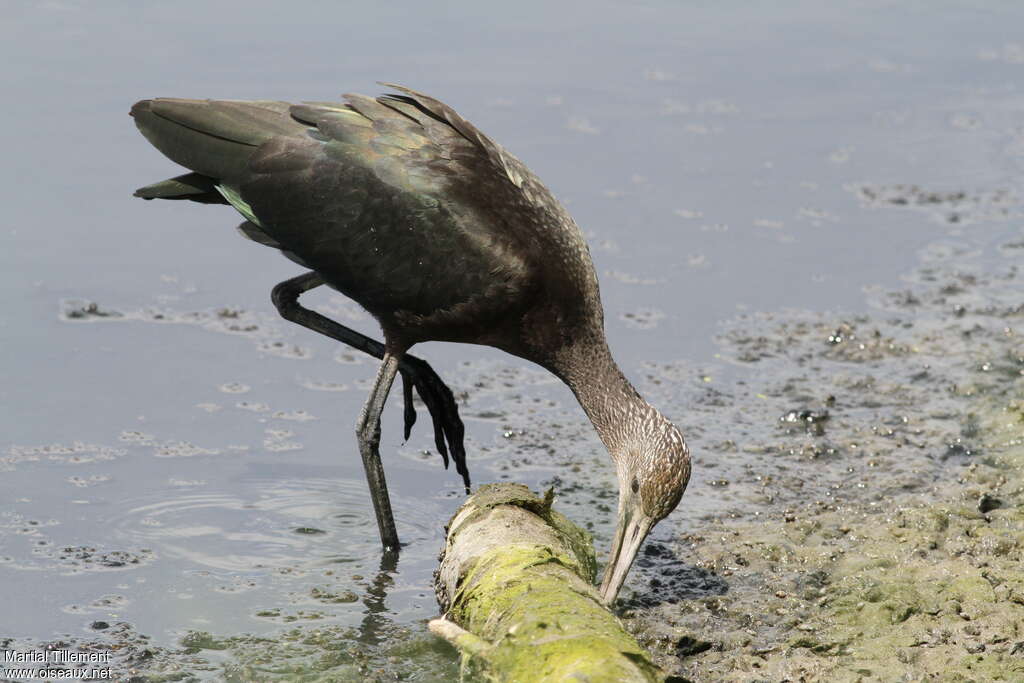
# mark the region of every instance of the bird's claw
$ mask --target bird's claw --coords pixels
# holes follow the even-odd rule
[[[402,372],[403,386],[404,410],[404,440],[407,441],[410,436],[412,428],[416,421],[417,415],[413,401],[413,384],[410,380],[405,372]]]
[[[458,412],[458,407],[452,392],[431,367],[428,363],[417,357],[405,355],[400,366],[403,382],[405,439],[409,437],[412,427],[416,420],[416,412],[413,402],[413,386],[430,413],[434,428],[435,444],[447,468],[450,454],[455,463],[457,472],[462,476],[467,493],[470,489],[470,478],[465,460],[464,437],[464,426]]]

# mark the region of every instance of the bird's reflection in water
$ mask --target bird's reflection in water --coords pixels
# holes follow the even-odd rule
[[[394,576],[397,572],[398,562],[398,552],[384,552],[382,555],[379,570],[369,584],[363,598],[363,603],[366,608],[365,614],[359,628],[359,641],[365,644],[372,645],[379,644],[385,640],[394,624],[387,614],[386,598],[389,590],[394,585]]]

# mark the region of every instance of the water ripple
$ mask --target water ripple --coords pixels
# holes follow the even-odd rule
[[[379,542],[371,503],[363,482],[329,479],[293,479],[269,481],[263,479],[246,482],[237,493],[206,492],[132,506],[111,523],[120,542],[150,548],[162,556],[183,559],[191,563],[218,570],[237,571],[313,567],[360,561],[379,554]],[[429,545],[431,554],[440,538],[444,512],[429,501],[401,501],[392,499],[400,536],[406,545]]]

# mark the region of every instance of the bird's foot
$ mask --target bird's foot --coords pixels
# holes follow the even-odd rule
[[[416,412],[413,402],[413,391],[414,387],[430,413],[433,423],[436,448],[442,456],[446,469],[449,461],[449,451],[455,463],[457,472],[462,476],[467,494],[470,489],[470,478],[465,460],[464,437],[464,426],[458,412],[458,407],[452,392],[427,362],[414,356],[404,355],[401,360],[399,368],[403,381],[405,438],[408,439],[416,419]]]

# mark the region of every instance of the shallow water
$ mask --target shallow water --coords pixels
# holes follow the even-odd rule
[[[385,419],[382,447],[404,550],[397,568],[381,570],[373,521],[351,429],[374,373],[374,363],[278,319],[269,302],[270,287],[298,271],[276,253],[239,238],[228,208],[134,201],[132,189],[177,172],[137,134],[126,112],[132,101],[149,96],[327,99],[342,91],[379,92],[376,80],[395,80],[443,98],[529,164],[560,196],[587,233],[601,280],[609,338],[620,363],[639,388],[684,428],[696,456],[694,476],[681,510],[654,532],[665,542],[718,515],[774,514],[790,500],[840,490],[857,497],[856,476],[877,496],[876,477],[849,473],[850,445],[780,461],[777,448],[803,410],[830,413],[824,434],[839,422],[871,430],[876,405],[843,403],[842,386],[786,386],[804,361],[778,350],[775,362],[750,363],[764,345],[743,342],[779,325],[856,323],[859,312],[915,317],[882,297],[927,276],[920,263],[963,261],[980,272],[1013,261],[1020,232],[1020,185],[1024,143],[1024,50],[1017,35],[1024,9],[1006,4],[856,2],[737,8],[701,3],[518,4],[500,9],[458,2],[431,9],[307,6],[287,14],[267,2],[189,11],[148,2],[125,8],[52,1],[8,8],[0,42],[6,110],[5,205],[0,281],[8,295],[0,322],[0,589],[14,622],[0,622],[0,636],[39,640],[105,638],[95,623],[144,637],[192,675],[218,677],[180,652],[185,633],[274,635],[288,628],[336,628],[332,647],[362,648],[361,666],[392,671],[395,657],[416,660],[398,667],[419,680],[449,676],[453,654],[424,640],[414,656],[387,647],[424,631],[420,621],[436,613],[430,580],[445,521],[462,499],[458,477],[441,469],[423,413],[409,444],[401,443],[399,404],[392,401]],[[563,510],[607,543],[615,492],[608,458],[567,390],[540,370],[488,349],[428,343],[419,349],[460,396],[475,482],[505,479],[559,488]],[[923,487],[950,463],[924,456],[885,463],[892,481]],[[313,294],[307,299],[341,322],[375,333],[371,319],[336,294]],[[783,471],[815,490],[780,487],[771,501],[755,491],[753,476]],[[200,649],[218,672],[217,650]],[[781,402],[758,396],[774,384]]]

